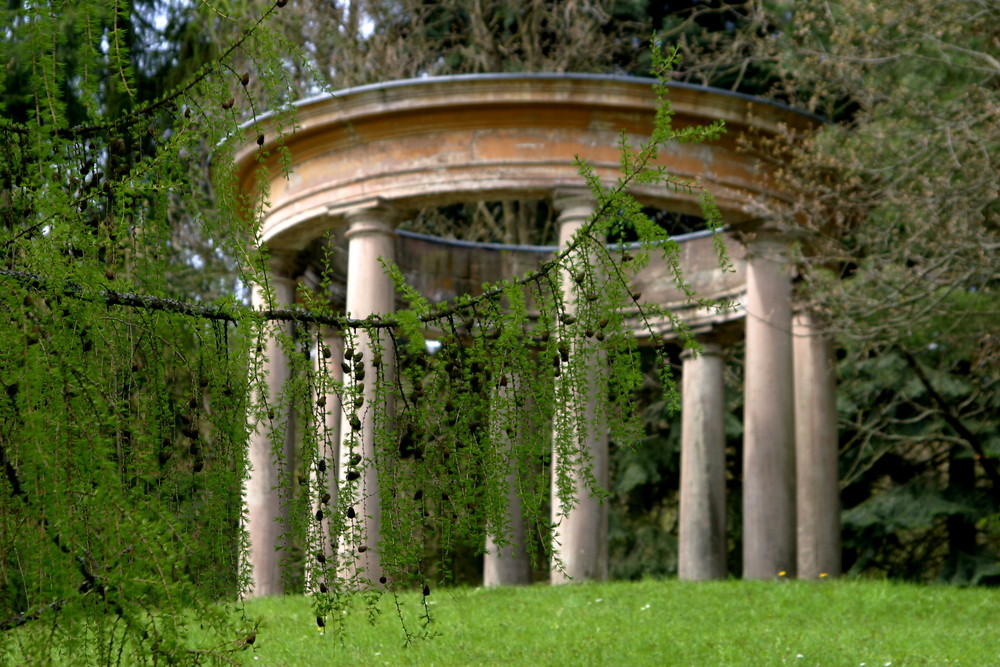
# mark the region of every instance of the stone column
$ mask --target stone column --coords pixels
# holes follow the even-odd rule
[[[794,417],[791,330],[791,276],[784,241],[772,232],[761,231],[747,248],[746,350],[744,427],[743,506],[743,562],[744,577],[762,579],[796,575],[796,539]]]
[[[722,348],[718,344],[702,342],[702,353],[695,355],[691,349],[683,352],[682,389],[682,449],[681,458],[678,577],[683,580],[704,580],[725,578],[727,573],[726,556],[726,500],[724,419],[725,410]]]
[[[313,557],[306,561],[314,564],[312,584],[325,583],[330,586],[329,575],[337,557],[336,550],[331,534],[331,516],[337,506],[337,472],[339,464],[339,449],[342,408],[340,396],[334,390],[316,395],[318,411],[322,416],[323,422],[321,428],[316,461],[310,471],[310,491],[314,516],[322,517],[313,524],[315,531],[310,543],[311,551],[323,553],[327,564],[320,566]],[[339,331],[325,328],[318,340],[319,351],[316,356],[317,374],[325,374],[333,381],[342,381],[343,340]]]
[[[251,580],[250,597],[280,595],[284,592],[281,561],[289,555],[283,552],[288,546],[286,537],[295,447],[294,418],[281,396],[290,374],[290,359],[276,337],[268,337],[263,351],[262,370],[267,386],[265,421],[257,423],[249,441],[250,474],[244,489],[246,513],[245,525],[249,535]],[[273,293],[273,301],[268,302],[264,286],[252,285],[251,302],[254,308],[266,309],[287,306],[295,301],[296,282],[289,277],[290,259],[272,252],[268,284]],[[291,335],[291,323],[269,323],[277,334]]]
[[[375,337],[359,332],[352,344],[345,340],[344,360],[352,369],[344,376],[349,390],[358,394],[345,408],[341,429],[340,462],[338,473],[341,498],[338,507],[350,516],[346,533],[341,539],[340,567],[342,575],[351,579],[359,587],[377,586],[382,573],[379,550],[381,519],[381,500],[376,464],[376,430],[388,428],[393,412],[391,393],[383,405],[376,402],[376,379],[379,374],[391,385],[394,372],[394,357],[389,336],[383,332]],[[346,311],[351,318],[364,318],[372,314],[393,312],[395,306],[394,285],[385,273],[378,259],[394,260],[395,240],[394,223],[398,218],[397,211],[389,206],[380,204],[348,213],[347,237],[349,245]],[[379,358],[380,370],[375,367],[376,354]],[[347,359],[347,352],[352,352],[352,359]]]
[[[526,548],[526,535],[521,498],[518,491],[520,462],[514,443],[526,437],[526,423],[522,412],[526,406],[516,404],[523,399],[521,378],[509,376],[507,386],[498,388],[494,400],[494,415],[491,425],[495,446],[500,452],[500,462],[506,466],[505,483],[507,503],[503,526],[498,527],[507,531],[508,543],[500,547],[490,534],[486,540],[486,551],[484,555],[484,587],[531,584],[531,564]]]
[[[552,467],[552,520],[555,525],[553,551],[554,559],[550,575],[551,584],[607,579],[608,574],[607,534],[608,528],[608,507],[587,489],[585,472],[588,466],[598,486],[604,489],[608,487],[608,443],[601,402],[604,391],[599,373],[603,357],[595,350],[586,350],[585,345],[596,345],[594,341],[581,338],[574,343],[562,377],[567,378],[572,373],[579,373],[584,380],[582,393],[571,392],[566,402],[556,406]],[[559,211],[559,248],[565,248],[576,232],[583,227],[593,213],[596,204],[589,192],[558,194],[553,203]],[[569,506],[557,496],[557,474],[559,467],[568,465],[576,504]],[[569,314],[575,314],[580,306],[576,299],[572,272],[564,272],[563,281],[565,310]],[[580,418],[586,427],[586,432],[577,431]],[[572,367],[574,363],[586,364],[581,367]],[[570,452],[569,461],[561,460]]]
[[[823,333],[815,316],[809,312],[799,312],[793,320],[795,391],[795,431],[796,435],[798,576],[805,579],[817,579],[821,575],[838,576],[841,570],[840,517],[835,362],[832,340]]]

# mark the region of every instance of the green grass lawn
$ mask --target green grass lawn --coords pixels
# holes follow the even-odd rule
[[[435,638],[415,640],[408,647],[392,595],[385,595],[379,603],[381,614],[371,625],[363,607],[346,615],[344,634],[318,630],[309,600],[297,596],[250,602],[247,612],[263,619],[255,646],[237,657],[247,665],[651,665],[843,665],[874,667],[913,665],[1000,665],[1000,591],[936,586],[915,586],[876,581],[841,580],[812,583],[790,581],[693,583],[670,581],[626,582],[555,587],[435,590],[430,597]],[[399,596],[408,629],[421,633],[419,592]]]

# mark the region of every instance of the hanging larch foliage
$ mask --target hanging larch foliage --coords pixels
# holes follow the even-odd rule
[[[432,594],[422,545],[435,539],[444,552],[461,541],[504,540],[505,478],[516,466],[532,539],[547,547],[551,529],[545,510],[551,473],[567,505],[597,488],[574,489],[568,471],[588,430],[607,429],[619,444],[637,439],[632,396],[642,379],[633,328],[666,316],[685,337],[683,323],[632,293],[630,277],[651,261],[667,261],[682,288],[677,247],[628,194],[629,185],[656,183],[698,194],[709,228],[721,224],[709,192],[654,165],[658,148],[668,142],[698,142],[718,137],[722,124],[673,130],[664,87],[657,87],[659,110],[650,144],[633,147],[621,136],[622,176],[615,184],[602,184],[584,162],[580,174],[596,201],[596,212],[560,254],[537,270],[445,303],[431,303],[406,284],[399,269],[386,265],[407,308],[358,320],[343,316],[314,292],[303,293],[294,309],[276,303],[257,229],[268,198],[234,192],[232,154],[257,127],[261,94],[273,111],[270,128],[291,128],[294,108],[287,103],[286,47],[273,38],[267,23],[287,2],[278,0],[212,61],[153,101],[139,101],[122,26],[130,17],[127,3],[77,2],[73,18],[61,18],[62,3],[33,3],[5,13],[2,62],[9,62],[0,117],[0,475],[0,653],[38,662],[68,661],[95,664],[220,663],[257,640],[257,625],[237,607],[248,584],[242,488],[248,476],[247,440],[254,430],[270,435],[288,505],[287,538],[304,548],[305,590],[314,595],[318,625],[335,627],[362,580],[346,565],[363,546],[358,536],[359,479],[373,467],[382,481],[381,587],[367,591],[368,600],[413,585]],[[254,285],[269,307],[253,310],[235,295],[208,302],[179,292],[169,277],[199,264],[176,243],[178,210],[196,224],[245,285]],[[263,363],[269,349],[280,349],[293,361],[281,394],[269,395]],[[549,426],[559,405],[577,406],[576,397],[594,391],[608,395],[608,410],[595,420],[580,409],[562,410],[554,444]],[[340,409],[350,433],[340,462],[334,461],[330,411]],[[284,443],[286,419],[295,419],[301,440],[291,461]],[[352,453],[365,428],[374,432],[375,457]],[[323,492],[339,464],[347,466],[337,498]],[[345,346],[340,360],[323,337],[323,329],[339,331]],[[677,401],[668,366],[660,356],[658,369],[671,401]],[[208,154],[215,180],[211,198],[200,185]],[[632,231],[640,243],[627,251],[606,244]],[[431,355],[424,339],[428,330],[440,337],[440,350]],[[662,81],[673,57],[657,55],[655,66]],[[639,321],[624,321],[623,304],[639,307]],[[366,406],[364,383],[374,388],[374,402]],[[294,580],[298,563],[288,560],[286,576]],[[253,63],[252,73],[235,69],[234,62]]]

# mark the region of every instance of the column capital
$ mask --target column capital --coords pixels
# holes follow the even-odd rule
[[[348,210],[344,215],[349,227],[346,234],[346,238],[367,233],[381,233],[394,236],[395,225],[403,218],[403,210],[380,198],[369,204]]]
[[[747,258],[757,257],[771,259],[777,259],[786,264],[789,260],[789,246],[794,239],[777,230],[771,229],[762,229],[750,234],[742,235],[741,240],[747,250],[746,254]]]
[[[312,266],[307,266],[298,280],[309,290],[315,291],[320,289],[322,282],[321,276],[314,270]]]
[[[698,340],[702,350],[697,355],[698,357],[705,356],[722,357],[724,353],[723,347],[719,344],[711,342]],[[696,358],[695,349],[691,348],[685,348],[680,355],[682,360]]]
[[[295,273],[298,256],[297,251],[277,248],[264,247],[267,254],[266,267],[269,272],[275,279],[282,280],[291,280]]]
[[[790,263],[790,249],[793,244],[801,241],[807,236],[806,231],[779,227],[774,221],[763,220],[753,224],[739,233],[737,237],[747,250],[746,255],[748,259],[755,257],[778,260],[782,263]]]
[[[276,294],[277,303],[284,305],[295,304],[295,297],[299,282],[287,274],[272,273],[269,278],[274,287]]]
[[[796,337],[806,336],[805,337],[825,336],[829,335],[829,323],[827,318],[823,311],[814,304],[795,304],[792,313],[793,330],[797,330]]]
[[[597,205],[597,201],[590,189],[582,188],[562,188],[552,191],[552,202],[554,209],[558,212],[560,221],[571,221],[576,218],[586,219],[592,215]]]

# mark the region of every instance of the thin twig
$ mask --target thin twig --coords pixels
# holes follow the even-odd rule
[[[975,460],[979,462],[992,484],[992,494],[996,503],[1000,505],[1000,472],[996,463],[986,452],[978,437],[969,430],[931,383],[923,368],[912,354],[900,346],[898,349],[925,389],[939,408],[942,417],[947,424],[972,448],[976,455]]]

